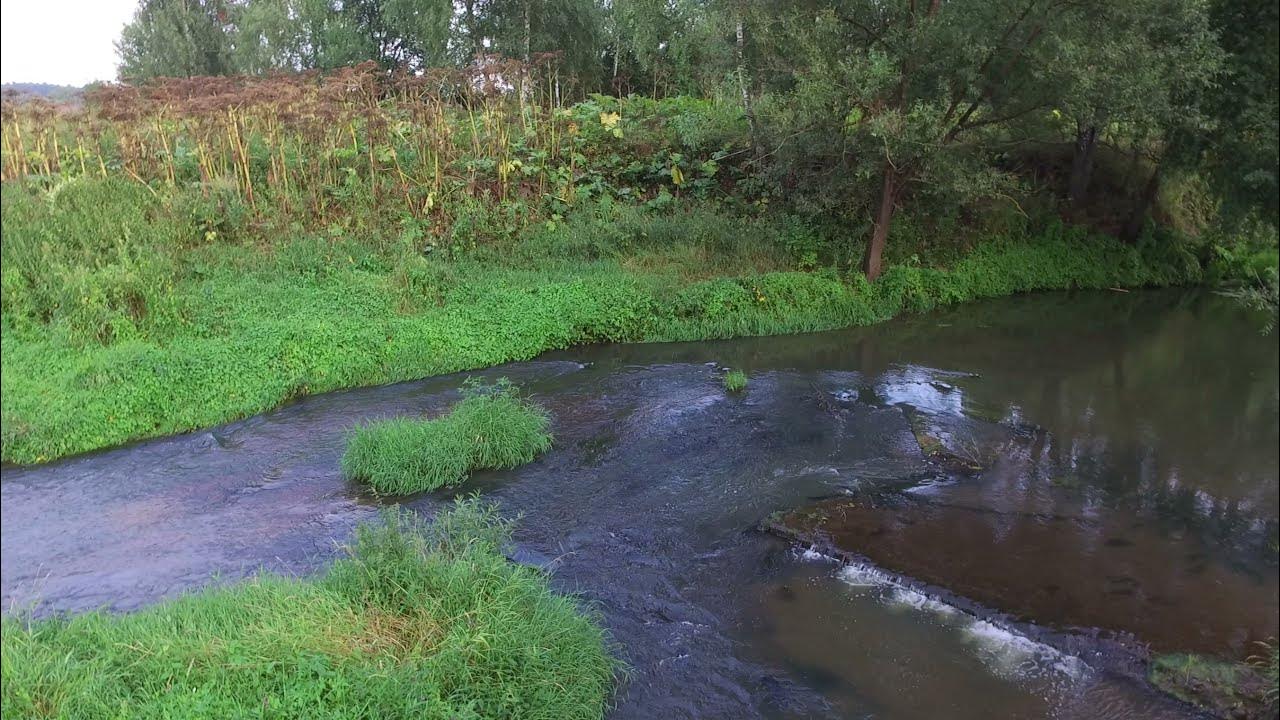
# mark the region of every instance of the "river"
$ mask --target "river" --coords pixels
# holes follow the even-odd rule
[[[516,381],[551,413],[557,446],[541,460],[515,470],[479,473],[458,489],[405,498],[377,499],[341,477],[338,468],[346,431],[362,419],[439,412],[456,400],[464,374],[310,397],[242,422],[31,467],[0,470],[0,590],[9,613],[32,605],[37,614],[104,607],[124,612],[211,582],[228,582],[261,570],[307,574],[331,560],[355,525],[393,501],[429,514],[458,493],[480,493],[520,519],[516,560],[548,567],[556,586],[596,606],[630,669],[616,695],[612,718],[938,717],[1195,717],[1141,683],[1132,648],[1240,655],[1274,629],[1280,602],[1276,565],[1280,429],[1276,341],[1258,334],[1258,317],[1204,291],[1045,293],[983,302],[867,328],[807,335],[682,344],[592,346],[472,374]],[[760,530],[769,515],[834,498],[854,509],[846,540],[864,561],[846,566]],[[955,472],[925,458],[913,430],[913,417],[954,450],[973,455],[980,472]],[[746,370],[751,383],[741,396],[727,395],[719,381],[725,366]]]

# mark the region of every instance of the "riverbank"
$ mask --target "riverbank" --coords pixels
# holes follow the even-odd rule
[[[5,184],[5,312],[3,330],[3,461],[27,465],[152,437],[190,431],[261,413],[300,396],[353,387],[390,383],[528,359],[546,351],[600,342],[655,342],[796,333],[872,324],[900,314],[1032,290],[1164,286],[1198,282],[1204,270],[1190,251],[1165,239],[1132,245],[1054,225],[1032,236],[989,238],[931,262],[917,256],[889,267],[876,284],[835,269],[798,269],[786,245],[797,233],[785,219],[743,217],[696,206],[662,213],[621,205],[598,206],[532,229],[517,245],[449,255],[398,242],[386,246],[351,234],[185,245],[174,239],[171,216],[142,189],[85,180],[52,193]],[[54,263],[46,254],[74,250],[95,259],[71,267],[44,289],[21,284],[23,264]],[[63,246],[50,251],[53,234]]]
[[[392,512],[358,530],[345,556],[316,578],[304,580],[269,575],[171,600],[131,615],[92,613],[30,622],[5,616],[3,628],[3,712],[6,717],[117,718],[123,709],[135,718],[236,717],[256,707],[260,717],[435,718],[483,717],[601,718],[613,685],[614,667],[603,632],[571,599],[551,593],[544,573],[506,560],[511,544],[511,524],[477,500],[461,500],[427,524],[408,513]]]

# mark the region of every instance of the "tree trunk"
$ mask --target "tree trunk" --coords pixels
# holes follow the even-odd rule
[[[744,113],[748,121],[749,131],[749,140],[753,155],[758,162],[761,158],[760,147],[758,141],[757,119],[755,114],[746,64],[745,49],[745,28],[741,8],[738,8],[736,19],[736,34],[735,53],[737,65],[737,76]]]
[[[866,247],[862,264],[862,270],[869,281],[875,281],[882,272],[882,256],[895,210],[899,179],[897,171],[892,165],[886,162],[883,174],[881,197],[871,237]]]
[[[478,59],[482,52],[483,48],[482,39],[480,36],[477,26],[475,10],[475,0],[464,0],[464,15],[466,28],[467,32],[470,37],[473,53],[473,59]]]
[[[1094,124],[1082,128],[1078,128],[1074,145],[1069,188],[1069,197],[1073,210],[1078,211],[1087,203],[1094,163],[1094,159],[1097,142],[1098,130]]]
[[[1136,242],[1142,231],[1149,212],[1154,205],[1159,190],[1161,169],[1158,163],[1153,170],[1134,208],[1133,212],[1122,231],[1121,238],[1125,241],[1131,243]]]
[[[523,29],[524,33],[523,42],[523,60],[527,65],[531,59],[531,25],[530,10],[531,0],[526,0],[523,10]]]

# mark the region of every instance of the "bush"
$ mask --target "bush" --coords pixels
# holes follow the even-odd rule
[[[357,428],[350,438],[342,460],[343,471],[350,477],[367,482],[379,493],[402,494],[431,490],[461,482],[472,470],[514,467],[529,462],[550,448],[552,439],[548,431],[549,418],[539,407],[519,397],[511,384],[504,379],[491,388],[471,383],[464,390],[467,396],[446,415],[432,420],[394,419],[379,421]]]
[[[98,612],[36,622],[6,616],[3,621],[3,716],[8,717],[142,718],[273,717],[478,719],[483,718],[602,718],[615,669],[603,632],[571,599],[553,594],[542,571],[505,560],[512,527],[477,500],[461,500],[429,525],[404,512],[388,512],[379,523],[360,527],[346,557],[313,581],[266,575],[229,587],[203,591],[123,616]]]

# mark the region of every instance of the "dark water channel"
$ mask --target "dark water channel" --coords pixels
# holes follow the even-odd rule
[[[1279,408],[1276,341],[1257,334],[1258,319],[1211,294],[1155,292],[1052,294],[981,303],[863,330],[707,343],[583,348],[476,374],[512,377],[551,411],[558,445],[547,457],[517,470],[476,475],[461,491],[482,493],[521,517],[518,560],[549,566],[558,586],[597,605],[631,669],[612,717],[1143,718],[1192,716],[1127,676],[1107,655],[1108,641],[1237,656],[1276,627]],[[261,569],[308,573],[331,559],[357,522],[372,517],[382,503],[339,477],[344,432],[360,419],[440,411],[456,399],[461,375],[309,398],[268,414],[205,432],[148,442],[38,467],[3,469],[0,586],[8,610],[38,602],[37,612],[134,608],[206,583],[232,580]],[[841,567],[757,529],[767,516],[835,496],[865,503],[857,551],[875,564]],[[925,460],[907,417],[920,412],[943,442],[982,461],[985,472],[960,476]],[[743,367],[752,377],[745,396],[726,396],[719,366]],[[454,495],[450,492],[402,499],[429,514]],[[954,600],[893,577],[912,570],[930,587],[954,588]]]

